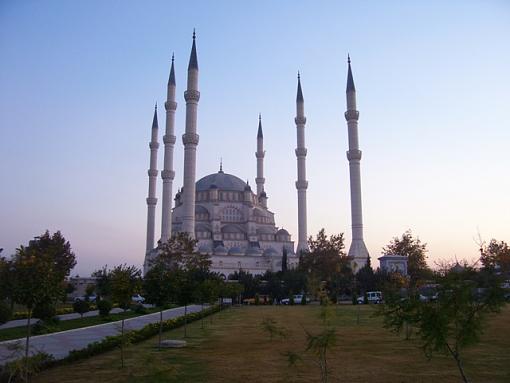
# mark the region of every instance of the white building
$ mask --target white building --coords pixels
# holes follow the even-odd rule
[[[164,167],[161,173],[163,179],[161,241],[166,242],[173,232],[184,232],[198,240],[198,252],[211,254],[212,270],[226,276],[241,269],[254,274],[263,274],[266,270],[277,271],[281,270],[284,248],[287,253],[289,269],[296,266],[299,260],[298,253],[307,250],[307,209],[306,192],[308,185],[306,178],[306,162],[304,98],[299,73],[296,102],[296,138],[297,178],[296,182],[298,215],[298,242],[296,251],[290,235],[286,230],[276,228],[274,213],[268,209],[264,173],[264,145],[260,114],[256,145],[257,176],[255,180],[256,192],[242,178],[224,172],[221,166],[219,171],[196,180],[196,165],[199,140],[197,125],[198,104],[200,99],[198,63],[195,34],[193,40],[188,69],[187,90],[183,93],[186,104],[185,132],[182,137],[184,148],[183,186],[175,196],[175,207],[171,207],[172,186],[175,175],[173,168],[173,154],[176,137],[174,133],[175,114],[177,109],[176,87],[173,56],[167,90],[166,113],[166,129],[164,137]],[[349,144],[348,156],[351,173],[351,190],[353,230],[353,241],[349,253],[355,271],[364,265],[368,256],[363,240],[362,220],[361,215],[360,151],[358,145],[357,116],[355,90],[349,61],[348,74],[346,119],[348,124]],[[157,171],[158,127],[157,108],[154,113],[150,146],[149,190],[147,200],[148,211],[147,220],[147,238],[144,271],[148,269],[150,262],[159,252],[155,244],[155,220]]]

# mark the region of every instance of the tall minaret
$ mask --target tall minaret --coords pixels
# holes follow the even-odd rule
[[[190,237],[195,238],[195,190],[196,168],[196,151],[199,141],[199,137],[197,133],[197,115],[198,103],[200,96],[198,89],[198,74],[199,74],[197,57],[195,39],[195,32],[193,32],[193,40],[191,53],[188,68],[187,90],[185,91],[184,96],[186,103],[186,113],[185,132],[182,137],[184,148],[183,202],[182,231],[188,233]]]
[[[162,212],[161,243],[167,242],[171,237],[172,217],[172,189],[175,172],[173,169],[173,159],[174,145],[176,141],[176,137],[174,133],[175,113],[177,106],[175,99],[176,86],[174,68],[174,57],[172,54],[172,61],[167,90],[167,101],[165,102],[166,116],[166,133],[163,137],[163,141],[165,146],[164,157],[164,167],[161,176],[163,180],[162,203]]]
[[[359,150],[358,127],[358,123],[359,113],[356,109],[356,94],[351,67],[350,57],[348,55],[348,71],[346,92],[347,106],[347,110],[345,113],[345,119],[347,120],[349,148],[347,152],[347,158],[349,162],[350,176],[351,200],[352,239],[348,255],[352,260],[353,271],[356,272],[366,264],[369,254],[364,242],[363,235],[361,188],[360,161],[363,153]]]
[[[298,80],[296,104],[296,113],[295,122],[297,130],[297,147],[295,151],[297,159],[297,177],[296,186],[298,194],[298,239],[297,252],[303,251],[308,249],[307,238],[307,212],[306,191],[308,186],[308,182],[306,179],[306,160],[307,150],[305,146],[305,130],[306,118],[304,114],[304,100],[302,92],[299,71],[298,74]]]
[[[154,248],[155,234],[155,211],[157,202],[156,193],[156,184],[158,172],[157,167],[157,152],[159,147],[158,138],[158,130],[157,105],[155,107],[152,128],[151,140],[149,144],[150,150],[150,166],[148,171],[149,181],[148,198],[146,199],[148,211],[147,219],[146,253]]]
[[[264,176],[263,167],[265,152],[263,148],[263,135],[261,121],[261,116],[259,113],[259,120],[257,138],[257,150],[255,154],[257,161],[257,176],[255,180],[257,188],[257,195],[259,198],[264,190],[264,186],[265,180]]]

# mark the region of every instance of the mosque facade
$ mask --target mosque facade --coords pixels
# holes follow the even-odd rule
[[[226,276],[242,269],[253,274],[263,274],[267,271],[279,271],[282,267],[282,258],[286,252],[288,268],[297,267],[300,252],[307,250],[307,211],[306,194],[308,183],[306,176],[306,160],[304,99],[299,73],[297,87],[295,124],[296,128],[296,141],[297,177],[298,237],[296,247],[288,231],[276,226],[275,215],[268,207],[268,197],[265,190],[264,165],[264,141],[260,114],[256,143],[257,176],[255,180],[256,190],[252,190],[248,182],[235,175],[224,172],[221,163],[219,171],[196,180],[196,164],[199,141],[197,122],[198,105],[200,100],[198,63],[195,33],[193,39],[188,69],[187,89],[184,93],[185,107],[185,132],[182,137],[184,148],[183,186],[176,192],[172,208],[173,184],[175,173],[173,166],[173,152],[177,139],[175,135],[176,87],[173,56],[167,90],[165,133],[163,137],[164,149],[164,166],[161,172],[162,184],[162,202],[161,243],[168,241],[173,233],[184,232],[198,241],[197,250],[201,253],[210,255],[212,263],[211,270]],[[353,238],[348,254],[355,272],[365,264],[369,256],[363,238],[360,169],[361,152],[358,146],[358,133],[355,89],[349,58],[347,89],[347,111],[345,115],[348,127],[349,145],[347,156],[349,163],[351,187],[351,211]],[[155,108],[150,145],[149,189],[146,201],[148,209],[146,246],[144,272],[150,268],[151,260],[157,256],[158,248],[155,244],[155,211],[158,200],[156,194],[158,170],[157,159],[159,144],[158,136],[159,128],[157,110]]]

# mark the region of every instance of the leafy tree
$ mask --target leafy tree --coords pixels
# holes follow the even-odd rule
[[[101,300],[97,302],[97,307],[99,311],[99,315],[104,318],[108,316],[113,306],[111,302],[110,301],[105,299],[101,299]]]
[[[25,351],[25,359],[28,364],[30,333],[30,322],[34,308],[39,305],[53,305],[65,292],[65,280],[76,263],[74,254],[71,250],[69,242],[58,231],[52,235],[47,231],[42,235],[29,242],[29,246],[20,246],[16,251],[10,270],[12,274],[12,298],[15,302],[25,305],[28,309],[27,332]]]
[[[170,303],[175,295],[176,281],[172,271],[168,268],[166,263],[159,260],[155,261],[150,269],[144,277],[143,286],[145,297],[148,303],[152,303],[159,307],[162,307]]]
[[[4,257],[0,257],[0,300],[4,300],[8,299],[10,303],[10,308],[13,312],[14,304],[14,298],[15,280],[15,275],[13,270],[14,266],[13,260],[8,260]]]
[[[10,320],[12,316],[12,312],[9,306],[2,300],[0,300],[0,325],[5,323]]]
[[[324,229],[321,229],[315,239],[311,236],[308,242],[309,248],[309,252],[302,252],[300,256],[299,269],[307,274],[308,282],[309,287],[314,287],[316,293],[319,287],[325,283],[328,290],[334,295],[336,295],[335,282],[339,275],[351,273],[349,262],[344,250],[344,239],[343,234],[327,236]]]
[[[94,294],[96,287],[94,284],[88,284],[86,288],[85,296],[86,300],[89,300],[92,295]]]
[[[468,382],[463,365],[464,348],[477,343],[483,330],[487,314],[497,312],[504,303],[503,295],[499,285],[499,281],[495,278],[482,290],[478,290],[476,284],[471,277],[475,271],[469,268],[459,272],[448,272],[444,275],[438,277],[439,286],[437,302],[422,302],[417,294],[404,299],[397,296],[385,296],[386,303],[380,307],[379,314],[384,317],[384,326],[398,332],[407,326],[414,327],[417,331],[421,347],[429,359],[435,353],[441,353],[449,355],[454,359],[464,382]]]
[[[239,270],[234,273],[229,275],[228,280],[236,280],[244,286],[244,297],[251,298],[255,296],[255,294],[259,292],[261,288],[261,277],[256,277],[249,273],[243,270]]]
[[[506,242],[502,241],[499,242],[492,238],[488,245],[482,244],[480,248],[481,257],[481,261],[485,269],[492,271],[498,271],[504,274],[510,274],[510,247]]]
[[[83,315],[90,310],[90,304],[88,301],[79,299],[80,300],[76,300],[73,304],[73,309],[76,313],[80,314],[81,318],[83,318]]]
[[[369,291],[374,291],[376,288],[376,278],[373,270],[370,263],[370,257],[367,263],[358,272],[355,276],[356,280],[357,287],[359,291],[357,292],[365,293]]]
[[[124,265],[117,266],[109,272],[109,277],[111,285],[111,294],[114,302],[118,303],[122,309],[127,310],[130,306],[132,296],[140,289],[141,283],[141,272],[137,267]]]
[[[283,247],[282,261],[282,265],[281,269],[282,273],[283,273],[287,272],[288,266],[288,256],[286,247]]]
[[[409,230],[404,232],[401,237],[394,237],[387,246],[383,248],[383,255],[398,255],[407,257],[408,261],[407,267],[410,278],[410,283],[411,287],[415,287],[418,281],[430,277],[431,273],[426,261],[426,243],[422,243],[419,238],[414,238],[411,231]]]
[[[103,297],[107,297],[111,295],[111,283],[110,274],[106,264],[102,269],[97,270],[92,273],[92,277],[96,277],[96,292],[98,301]]]

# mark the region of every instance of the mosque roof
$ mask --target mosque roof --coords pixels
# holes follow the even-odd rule
[[[234,191],[238,191],[242,192],[245,190],[246,182],[235,176],[230,174],[225,173],[221,171],[206,176],[197,181],[196,186],[196,191],[208,191],[211,187],[215,187],[220,190]]]

